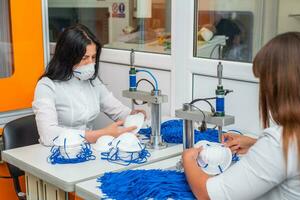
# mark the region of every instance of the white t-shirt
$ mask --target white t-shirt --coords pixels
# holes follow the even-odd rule
[[[53,139],[59,135],[63,131],[67,131],[71,133],[75,133],[84,135],[85,130],[93,130],[93,122],[100,112],[101,111],[108,115],[112,120],[125,119],[131,111],[128,107],[124,106],[121,102],[114,97],[101,82],[99,79],[95,79],[92,86],[91,81],[81,80],[74,77],[67,81],[54,81],[44,76],[38,83],[35,90],[34,102],[31,104],[36,117],[37,126],[40,137],[40,142],[45,145],[53,145]]]
[[[256,143],[251,147],[246,155],[242,157],[240,161],[233,165],[225,172],[217,176],[208,179],[206,186],[210,199],[215,200],[221,200],[225,199],[236,200],[246,200],[250,199],[269,200],[300,200],[300,175],[298,165],[298,156],[296,143],[292,143],[289,147],[287,168],[286,168],[283,151],[282,138],[282,128],[278,126],[275,126],[271,128],[265,129],[263,133],[258,139]]]

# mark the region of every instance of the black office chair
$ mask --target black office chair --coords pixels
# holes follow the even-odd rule
[[[29,115],[31,116],[26,116],[12,121],[6,124],[3,129],[3,134],[2,134],[4,146],[4,150],[12,149],[14,148],[26,146],[39,143],[38,142],[39,136],[34,115]],[[27,199],[25,195],[21,190],[19,181],[19,177],[23,175],[24,175],[24,171],[23,171],[16,167],[8,163],[7,162],[8,169],[12,179],[13,179],[15,192],[20,200],[22,200]]]

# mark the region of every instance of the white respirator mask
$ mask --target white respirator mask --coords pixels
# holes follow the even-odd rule
[[[119,148],[120,151],[125,152],[137,152],[141,151],[144,147],[141,143],[140,141],[134,133],[124,133],[119,136],[113,141],[113,145],[118,148]]]
[[[103,159],[107,160],[111,162],[127,166],[128,165],[132,163],[138,164],[145,163],[150,155],[150,153],[146,150],[144,146],[137,137],[134,133],[123,133],[123,134],[113,140],[111,143],[112,148],[107,152],[102,152],[101,154]]]
[[[103,152],[108,152],[112,147],[113,149],[112,143],[115,138],[112,136],[108,135],[104,135],[104,136],[99,137],[96,142],[95,144],[92,144],[92,148],[96,151]]]
[[[53,140],[53,145],[50,151],[51,155],[48,157],[48,161],[52,164],[62,164],[77,163],[84,162],[89,160],[93,160],[96,158],[92,153],[90,145],[85,139],[83,135],[75,133],[71,133],[67,131],[63,131],[62,133]]]
[[[201,167],[204,172],[210,175],[216,175],[222,173],[226,170],[228,169],[231,164],[232,160],[232,155],[231,151],[227,146],[226,148],[223,144],[205,141],[201,141],[196,144],[195,143],[195,147],[202,147],[203,149],[199,155],[197,160],[198,162],[199,167]]]
[[[91,63],[89,64],[80,66],[73,70],[73,72],[74,76],[80,79],[81,80],[88,80],[92,78],[95,72],[95,63]]]
[[[126,128],[134,126],[138,127],[134,130],[130,132],[132,133],[138,133],[138,132],[142,127],[144,123],[144,119],[145,117],[143,113],[139,113],[132,115],[128,115],[126,118],[124,122],[124,127]]]

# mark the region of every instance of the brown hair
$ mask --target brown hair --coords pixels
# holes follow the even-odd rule
[[[259,78],[260,82],[259,101],[260,116],[262,120],[264,128],[269,127],[271,118],[279,125],[283,127],[283,132],[282,136],[283,140],[283,149],[286,163],[287,163],[288,147],[290,142],[293,141],[297,142],[298,151],[298,155],[300,155],[300,32],[289,32],[277,36],[271,40],[259,51],[254,60],[253,65],[253,71],[255,76]]]

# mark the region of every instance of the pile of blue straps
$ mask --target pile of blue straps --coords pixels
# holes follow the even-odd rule
[[[183,120],[179,119],[173,119],[175,120],[170,120],[165,122],[161,124],[161,132],[163,140],[168,143],[174,143],[178,144],[183,142]],[[195,143],[196,143],[201,140],[206,140],[212,142],[218,142],[218,130],[214,129],[208,129],[205,131],[201,132],[197,130],[194,131],[195,135]],[[151,127],[148,128],[140,129],[139,133],[149,138],[151,133]]]
[[[152,170],[130,170],[119,172],[112,172],[106,173],[102,176],[97,179],[97,181],[102,183],[99,187],[105,195],[104,199],[126,200],[130,200],[134,199],[139,200],[152,199],[156,200],[171,199],[179,199],[186,200],[195,199],[195,198],[186,180],[184,173],[172,170],[162,170],[154,169]]]

